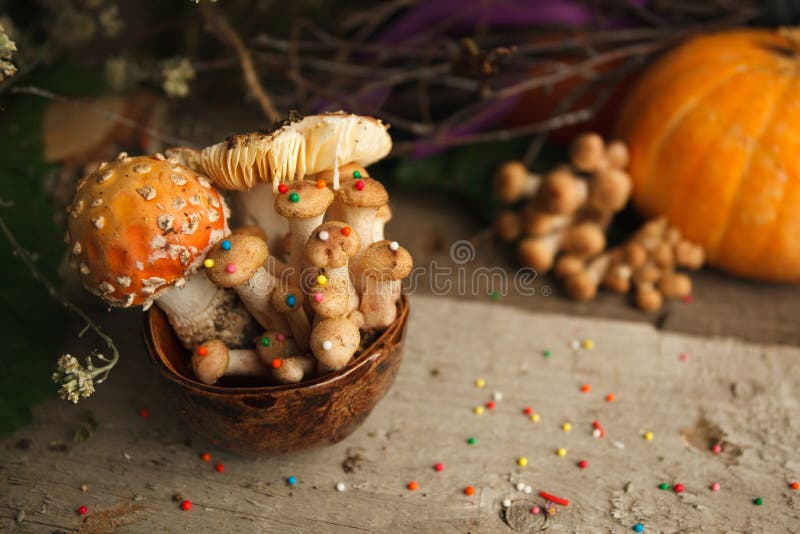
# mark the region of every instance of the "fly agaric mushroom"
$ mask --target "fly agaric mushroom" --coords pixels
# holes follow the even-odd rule
[[[305,246],[305,258],[309,265],[323,271],[323,276],[331,282],[333,288],[343,288],[350,297],[348,311],[358,308],[358,297],[351,282],[348,264],[349,258],[357,254],[360,249],[360,240],[358,234],[349,226],[343,223],[335,221],[328,221],[318,226],[311,234]]]
[[[203,272],[194,274],[211,247],[228,233],[227,209],[221,196],[206,179],[184,166],[167,160],[162,155],[131,157],[123,152],[115,161],[101,164],[95,172],[80,180],[67,219],[72,256],[71,261],[78,269],[85,287],[111,305],[125,307],[143,305],[146,309],[155,301],[167,315],[180,340],[189,349],[208,339],[219,338],[232,345],[241,345],[248,335],[251,318],[228,294],[208,280]]]
[[[260,237],[233,234],[215,245],[204,260],[204,264],[208,278],[219,287],[234,289],[247,309],[261,326],[268,329],[287,330],[288,324],[284,316],[273,307],[270,297],[278,281],[264,266],[269,255],[266,243]]]
[[[199,345],[192,355],[191,362],[196,376],[200,382],[211,386],[224,376],[259,377],[265,377],[269,374],[255,350],[246,349],[232,350],[223,342],[219,340],[211,340]]]
[[[364,290],[362,296],[360,310],[364,318],[363,329],[380,329],[388,327],[397,317],[397,301],[400,297],[402,280],[410,274],[413,266],[413,260],[409,252],[396,242],[384,240],[373,244],[364,252],[363,261]]]
[[[307,315],[303,307],[304,301],[304,295],[298,286],[290,287],[286,287],[282,284],[273,291],[271,297],[272,304],[276,310],[284,315],[288,321],[295,342],[301,351],[306,351],[309,347],[310,323]]]
[[[276,381],[282,384],[298,383],[313,372],[315,365],[314,357],[299,354],[299,350],[293,340],[278,332],[269,331],[263,333],[256,343],[256,349],[263,364],[271,369],[271,374]]]
[[[293,270],[292,276],[299,284],[306,261],[305,254],[305,248],[309,237],[315,228],[321,223],[325,213],[333,199],[333,193],[321,182],[299,181],[289,185],[281,184],[278,194],[275,198],[275,210],[289,221],[291,236],[290,264]]]
[[[202,173],[200,151],[196,149],[189,147],[178,146],[165,149],[165,156],[170,160],[181,164],[197,173]]]
[[[323,319],[316,324],[311,334],[310,344],[312,352],[318,361],[321,372],[331,372],[341,369],[348,363],[359,347],[360,341],[360,333],[358,328],[351,320],[344,318]]]
[[[338,168],[350,163],[366,166],[385,157],[391,149],[391,139],[388,133],[388,126],[374,118],[337,112],[303,117],[293,112],[272,131],[236,135],[203,150],[201,154],[201,165],[217,184],[226,189],[249,192],[236,196],[237,211],[246,219],[254,221],[276,238],[284,233],[280,229],[286,225],[273,211],[273,197],[280,183],[292,182],[328,170],[333,170],[333,188],[338,190]],[[269,186],[258,184],[265,181]],[[274,248],[275,242],[268,244]]]

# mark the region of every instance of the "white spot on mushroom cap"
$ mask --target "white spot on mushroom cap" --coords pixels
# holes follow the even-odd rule
[[[98,286],[98,288],[102,293],[106,294],[113,293],[115,290],[114,286],[110,283],[106,281],[102,281]]]
[[[186,207],[187,203],[186,204],[186,200],[181,197],[176,197],[173,201],[173,209],[180,210],[181,210]]]
[[[181,233],[188,235],[193,235],[199,226],[200,220],[200,215],[194,213],[187,216],[187,220],[182,224],[181,229]]]
[[[177,174],[172,174],[170,175],[170,179],[174,184],[178,186],[182,186],[186,184],[188,179],[184,176],[176,173]]]
[[[152,168],[149,164],[145,163],[141,163],[139,164],[138,164],[133,167],[133,171],[137,173],[142,174],[148,173],[151,169]]]
[[[210,210],[207,214],[207,218],[208,218],[210,222],[215,222],[220,219],[218,218],[220,217],[219,212],[214,210]]]
[[[85,206],[85,204],[83,200],[81,200],[83,199],[79,200],[75,203],[73,205],[70,213],[73,218],[77,218],[82,212]]]
[[[180,278],[175,281],[174,286],[180,289],[181,288],[185,286],[187,282],[185,278]]]
[[[76,191],[78,192],[82,190],[85,186],[87,182],[87,177],[82,177],[77,181],[76,186]]]
[[[104,217],[99,215],[91,218],[91,221],[94,226],[99,230],[103,228],[105,223]]]
[[[155,198],[157,193],[154,187],[149,185],[146,185],[135,190],[146,200],[151,200]]]
[[[191,196],[190,196],[188,201],[190,205],[197,206],[202,205],[202,199],[201,195],[198,193]]]
[[[118,278],[117,276],[117,281],[120,286],[124,288],[126,288],[130,287],[131,282],[131,278],[127,276],[119,276]]]
[[[202,187],[210,189],[211,185],[208,179],[204,176],[198,175],[197,178],[198,182]]]
[[[156,159],[160,161],[164,161],[166,159],[163,153],[158,152],[153,155],[153,157]]]
[[[126,308],[131,307],[134,301],[135,297],[133,294],[127,294],[125,298],[123,303],[122,306]]]
[[[210,206],[217,208],[221,205],[220,204],[217,198],[213,196],[209,196],[208,195],[207,200]]]
[[[99,199],[95,199],[91,204],[91,207],[99,207],[103,205],[103,201],[101,198],[97,198]]]
[[[72,253],[75,255],[79,255],[82,251],[82,247],[81,243],[76,241],[73,246],[72,249]]]
[[[128,153],[123,151],[124,152],[120,152],[117,157],[118,160],[122,160],[128,157]]]
[[[107,170],[97,176],[96,181],[97,184],[103,183],[109,180],[113,177],[113,171],[111,170]]]
[[[79,269],[80,273],[84,275],[88,275],[90,272],[89,266],[84,263],[80,263],[80,265]]]
[[[135,267],[139,270],[144,270],[144,266],[143,262],[139,261],[136,261],[135,263]]]
[[[158,228],[164,231],[171,229],[174,221],[174,217],[169,214],[162,214],[157,217],[157,224]]]

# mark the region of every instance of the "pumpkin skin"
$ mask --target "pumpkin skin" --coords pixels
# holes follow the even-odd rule
[[[637,82],[626,99],[618,119],[617,134],[628,143],[631,158],[629,171],[634,181],[633,203],[644,216],[665,215],[687,238],[705,246],[709,263],[735,275],[773,281],[800,281],[800,51],[796,39],[789,40],[784,34],[766,30],[740,30],[693,38],[660,58]]]

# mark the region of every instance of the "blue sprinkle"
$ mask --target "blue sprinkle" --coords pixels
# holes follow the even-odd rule
[[[289,307],[294,307],[296,303],[296,298],[294,294],[287,295],[286,302]]]
[[[231,245],[230,241],[226,239],[221,242],[221,248],[226,251],[231,249]]]
[[[294,476],[289,476],[287,479],[287,483],[290,485],[294,486],[297,482],[297,478]]]
[[[643,524],[639,523],[638,523],[633,526],[633,530],[638,533],[640,533],[644,532],[644,528]]]

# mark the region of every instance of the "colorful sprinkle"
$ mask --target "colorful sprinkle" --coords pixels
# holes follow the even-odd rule
[[[577,466],[581,469],[586,469],[588,466],[588,462],[585,460],[580,460],[577,464]]]
[[[718,482],[713,482],[710,487],[711,491],[716,492],[720,491],[721,486],[720,485]]]
[[[141,417],[146,418],[150,416],[150,413],[148,409],[143,407],[139,409],[138,414]]]
[[[758,497],[754,499],[753,502],[756,506],[760,506],[763,505],[763,499],[760,497]]]
[[[669,489],[670,488],[669,484],[665,483],[662,483],[658,485],[659,489],[665,491]]]
[[[191,501],[187,500],[185,500],[181,502],[180,507],[183,511],[187,511],[191,510],[192,506],[192,505]]]
[[[215,470],[220,473],[224,472],[225,468],[223,464],[221,463],[217,463],[215,466]]]
[[[224,250],[228,251],[231,250],[231,243],[230,241],[226,239],[221,242],[221,249]]]
[[[260,344],[265,347],[269,347],[271,345],[271,341],[267,336],[266,338],[265,336],[260,338]]]
[[[298,203],[300,201],[300,197],[298,193],[294,192],[290,194],[289,197],[290,202],[294,203]]]
[[[673,485],[673,490],[677,493],[682,493],[685,489],[684,485],[680,483]]]
[[[237,269],[235,264],[231,263],[226,266],[226,271],[231,274],[235,273]]]
[[[499,391],[495,391],[492,396],[493,400],[499,402],[503,400],[503,393]]]
[[[525,457],[519,457],[517,460],[517,464],[522,467],[525,467],[528,463],[528,459]]]
[[[205,268],[210,269],[214,267],[215,265],[215,261],[213,260],[214,259],[208,258],[204,260],[203,264]]]
[[[282,194],[284,194],[288,192],[288,188],[285,184],[281,183],[278,187],[278,191]]]
[[[470,445],[474,445],[476,442],[476,438],[472,437],[470,437],[469,439],[468,437],[467,444]]]
[[[278,369],[283,366],[283,361],[281,360],[282,359],[276,358],[272,360],[271,365],[274,369]]]
[[[365,185],[364,181],[360,180],[357,180],[354,185],[356,189],[356,190],[361,191],[364,189]]]
[[[412,481],[407,484],[407,486],[408,490],[412,491],[416,491],[418,488],[419,487],[417,482],[413,481]]]
[[[399,250],[399,244],[397,241],[393,241],[389,244],[389,248],[393,251],[395,251]]]
[[[475,386],[478,388],[484,388],[486,384],[485,380],[483,378],[479,378],[475,380]]]
[[[283,333],[278,333],[276,336],[277,340],[282,342],[283,341],[287,338],[286,337]]]
[[[438,463],[434,465],[434,469],[435,471],[440,472],[444,470],[444,464],[442,463]]]
[[[512,501],[510,499],[506,499],[502,501],[502,505],[504,508],[508,508],[512,505]]]
[[[293,294],[291,294],[286,297],[286,305],[293,308],[295,306],[296,302],[296,296]]]
[[[327,340],[323,342],[322,345],[323,350],[331,350],[333,347],[333,343],[329,340]]]
[[[88,513],[88,509],[87,506],[83,505],[78,508],[77,513],[82,516],[87,514]]]
[[[297,483],[297,478],[294,476],[289,476],[287,479],[287,483],[292,486],[296,485]]]
[[[639,523],[638,523],[633,526],[634,533],[635,532],[640,533],[644,532],[644,528],[643,524]]]
[[[196,352],[200,356],[206,356],[208,353],[208,351],[206,347],[204,346],[199,346]]]
[[[712,453],[716,455],[720,454],[722,451],[722,445],[719,443],[715,443],[712,447]]]
[[[587,350],[593,350],[595,346],[595,342],[590,339],[586,339],[581,342],[583,348]]]
[[[321,241],[326,241],[328,240],[330,236],[329,232],[323,230],[319,232],[318,237]]]
[[[572,427],[571,423],[567,422],[564,422],[561,427],[564,432],[570,432],[572,428]]]
[[[553,355],[552,354],[551,350],[547,349],[543,351],[543,357],[548,358],[549,358]]]
[[[340,233],[345,236],[349,236],[351,234],[352,230],[352,228],[348,226],[344,226],[346,227],[341,228]]]
[[[540,507],[538,506],[533,506],[530,511],[532,515],[539,515],[541,511]]]
[[[489,401],[488,403],[487,401],[486,407],[487,409],[492,410],[496,407],[496,403],[493,401]]]
[[[324,296],[323,293],[319,292],[316,293],[315,292],[313,298],[316,303],[320,303],[324,300]]]
[[[654,437],[653,433],[649,431],[648,431],[643,434],[643,438],[647,441],[652,441]]]
[[[689,355],[687,352],[682,352],[679,357],[680,361],[684,362],[688,361],[690,356]]]
[[[346,486],[345,483],[341,482],[339,482],[338,484],[337,482],[336,489],[337,491],[342,492],[346,490]]]
[[[590,384],[582,384],[580,388],[580,391],[583,393],[588,393],[591,391],[591,387]]]
[[[316,181],[316,186],[318,189],[322,189],[326,187],[327,185],[325,180],[321,179],[320,179]]]
[[[610,393],[605,396],[605,400],[608,402],[614,402],[616,399],[615,394],[611,393]]]
[[[324,286],[328,283],[328,279],[325,275],[321,274],[317,277],[316,281],[318,285]]]
[[[464,489],[464,493],[469,496],[471,496],[474,494],[475,490],[476,489],[472,486],[468,486]]]
[[[210,453],[206,452],[205,452],[201,454],[201,460],[204,462],[210,462],[212,458]]]
[[[530,415],[530,420],[535,423],[537,423],[539,422],[541,418],[540,414],[536,413],[534,413]]]
[[[530,416],[532,413],[533,415],[533,408],[531,407],[525,407],[523,410],[523,414]]]
[[[596,437],[601,438],[605,436],[605,432],[603,427],[602,426],[599,421],[595,420],[592,424],[594,430],[592,434]]]
[[[557,449],[556,453],[559,457],[563,457],[566,456],[567,452],[568,451],[564,448],[560,448],[558,449]]]
[[[794,481],[790,484],[790,487],[791,489],[796,491],[800,489],[800,482]]]
[[[480,415],[484,413],[484,407],[482,406],[477,406],[473,408],[473,412],[477,415]]]
[[[548,501],[564,506],[568,506],[569,502],[567,499],[561,498],[543,491],[539,491],[539,496]]]
[[[362,177],[361,172],[358,170],[354,170],[352,176],[357,179]]]

